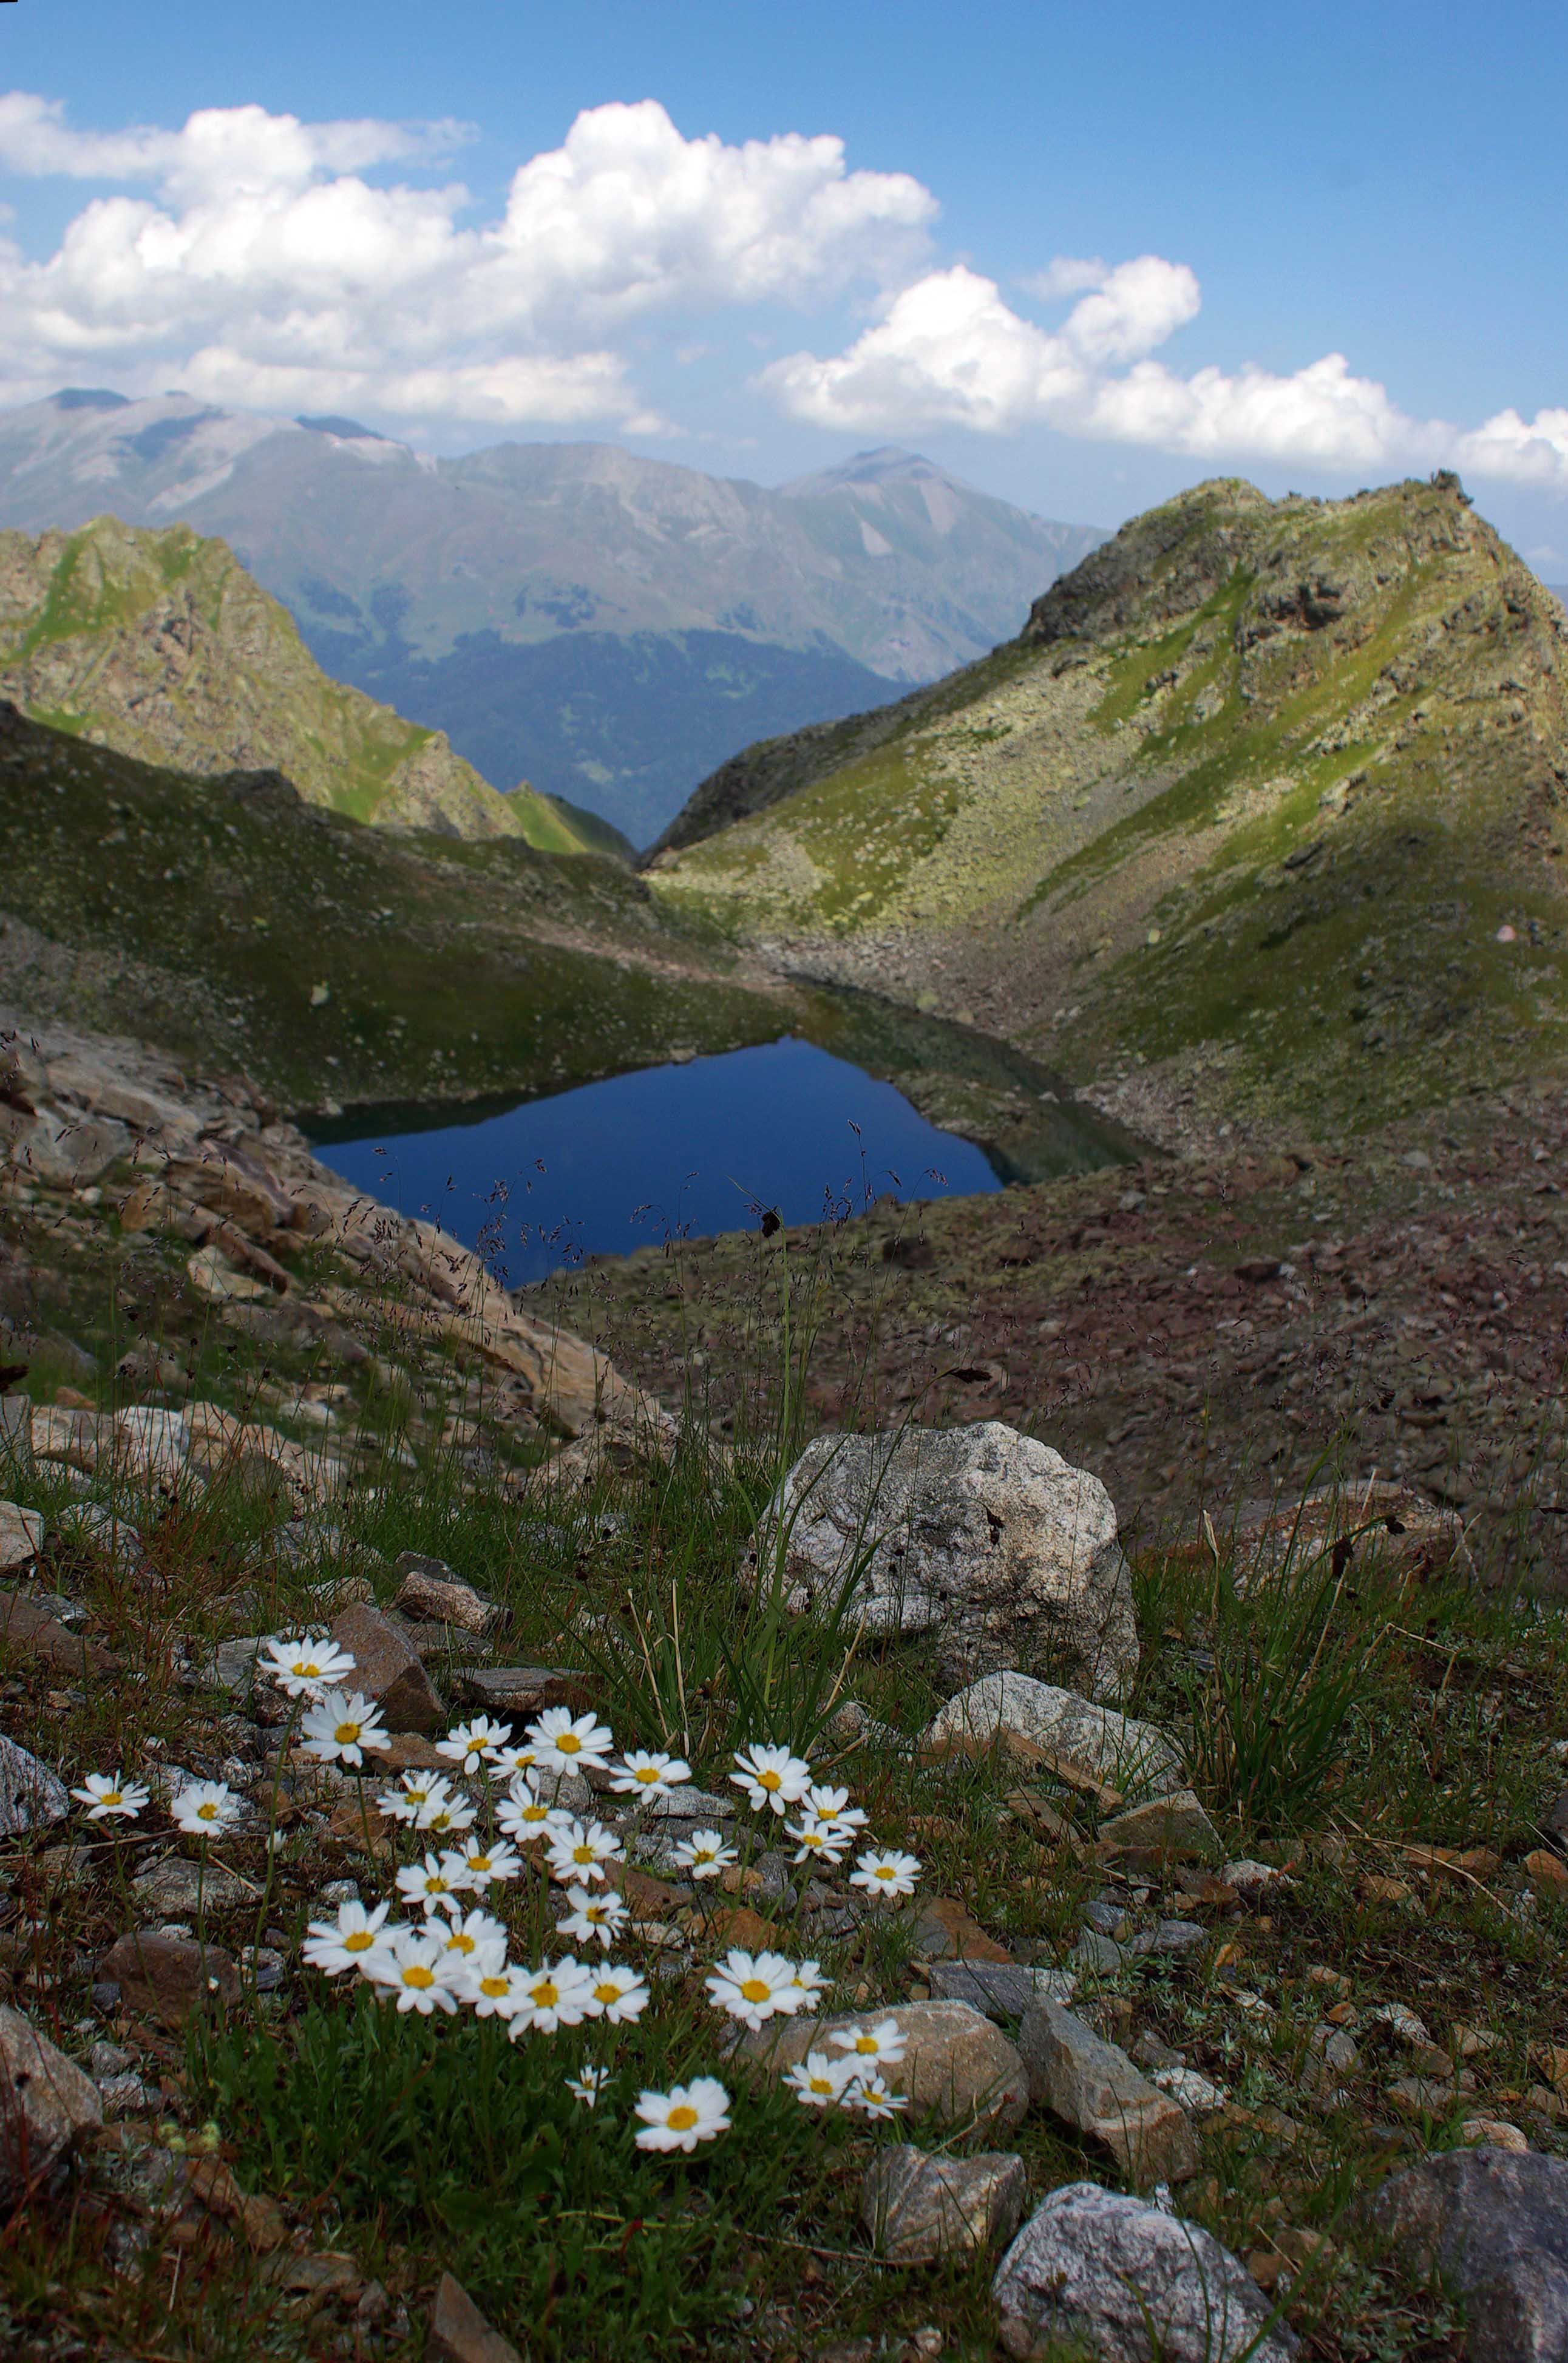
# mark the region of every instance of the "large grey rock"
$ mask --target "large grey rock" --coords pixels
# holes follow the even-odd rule
[[[942,2255],[977,2251],[1010,2237],[1021,2216],[1027,2195],[1027,2177],[1021,2158],[1011,2153],[985,2152],[961,2158],[932,2156],[907,2143],[878,2151],[867,2168],[862,2185],[861,2215],[879,2254],[896,2263],[926,2263]]]
[[[1020,2019],[1034,2002],[1044,1998],[1064,2005],[1072,2001],[1077,1981],[1072,1973],[1063,1969],[960,1958],[929,1962],[925,1973],[934,1994],[942,1999],[964,2002],[994,2020]]]
[[[1414,2272],[1423,2276],[1436,2268],[1464,2298],[1471,2363],[1562,2363],[1568,2357],[1568,2163],[1550,2157],[1478,2146],[1431,2157],[1388,2178],[1371,2208],[1372,2220]]]
[[[1131,1868],[1160,1870],[1173,1862],[1193,1862],[1218,1866],[1224,1850],[1217,1830],[1194,1792],[1184,1787],[1123,1810],[1100,1825],[1097,1851],[1101,1858]]]
[[[1126,1798],[1156,1794],[1180,1787],[1186,1774],[1176,1744],[1156,1726],[1022,1673],[1009,1670],[988,1674],[948,1700],[921,1736],[922,1749],[985,1748],[1014,1738],[1041,1758],[1086,1774]]]
[[[0,2189],[7,2192],[50,2173],[81,2135],[103,2126],[103,2112],[98,2091],[89,2077],[16,2011],[0,2004]]]
[[[1139,2200],[1084,2181],[1056,2190],[1045,2200],[1006,2253],[992,2281],[1003,2347],[1017,2359],[1043,2356],[1056,2345],[1077,2340],[1104,2363],[1289,2363],[1298,2344],[1284,2324],[1272,2320],[1269,2302],[1237,2258],[1200,2227]]]
[[[834,2032],[866,2029],[895,2017],[906,2040],[904,2058],[880,2069],[891,2089],[907,2095],[912,2114],[930,2114],[947,2124],[1008,2131],[1021,2122],[1029,2106],[1029,2079],[1017,2047],[980,2013],[962,2002],[929,2001],[822,2020],[802,2017],[771,2023],[740,2039],[735,2056],[758,2061],[767,2072],[779,2076],[817,2049],[835,2057]]]
[[[10,1571],[31,1563],[42,1548],[45,1527],[42,1516],[8,1501],[0,1501],[0,1571]]]
[[[1190,2174],[1197,2169],[1198,2156],[1188,2117],[1176,2101],[1149,2082],[1124,2051],[1098,2036],[1083,2020],[1055,2002],[1044,1999],[1030,2005],[1021,2023],[1018,2045],[1028,2074],[1031,2099],[1078,2132],[1103,2144],[1131,2180],[1146,2184]]]
[[[5,1148],[6,1159],[39,1181],[60,1187],[79,1187],[95,1181],[112,1163],[130,1151],[132,1137],[125,1126],[108,1118],[78,1118],[43,1108],[32,1121],[14,1134]]]
[[[51,1825],[68,1817],[71,1801],[64,1784],[52,1770],[17,1744],[0,1734],[0,1836],[10,1837]]]
[[[124,1932],[98,1963],[98,1979],[118,1989],[122,2003],[132,2014],[153,2018],[169,2030],[179,2029],[195,2010],[231,2003],[239,1996],[240,1983],[234,1958],[225,1950],[148,1930]]]
[[[350,1685],[380,1704],[389,1730],[429,1732],[446,1718],[440,1698],[406,1634],[375,1608],[356,1603],[337,1617],[331,1627],[331,1638],[355,1659]]]
[[[165,1856],[139,1873],[131,1882],[132,1892],[142,1908],[176,1920],[191,1920],[201,1913],[223,1913],[260,1900],[262,1891],[243,1875],[209,1860],[206,1865],[177,1856]]]
[[[420,1621],[454,1625],[473,1634],[484,1635],[498,1622],[501,1612],[497,1603],[458,1576],[444,1561],[423,1554],[405,1550],[394,1564],[403,1580],[394,1604],[403,1613]]]
[[[998,1421],[956,1430],[909,1428],[872,1437],[828,1435],[815,1438],[784,1479],[748,1548],[741,1574],[749,1582],[772,1581],[775,1551],[783,1548],[787,1601],[795,1611],[850,1588],[849,1615],[873,1634],[936,1632],[938,1676],[952,1688],[1000,1669],[1060,1664],[1096,1697],[1117,1695],[1137,1669],[1138,1650],[1129,1570],[1118,1541],[1115,1509],[1099,1480]]]

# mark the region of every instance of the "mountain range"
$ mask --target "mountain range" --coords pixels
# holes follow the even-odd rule
[[[519,779],[604,816],[640,843],[657,835],[700,777],[747,743],[884,702],[890,683],[929,681],[1015,632],[1040,590],[1102,538],[1097,529],[1046,521],[966,485],[913,453],[884,449],[772,491],[595,444],[509,444],[436,460],[340,416],[285,418],[209,408],[182,394],[132,402],[106,390],[73,389],[0,416],[0,527],[71,531],[103,514],[157,527],[178,521],[227,541],[242,565],[291,610],[310,649],[331,674],[449,737],[455,750],[502,788]]]
[[[649,873],[662,900],[791,972],[861,985],[1011,1040],[1140,1129],[1179,1104],[1219,1120],[1316,1127],[1319,1136],[1559,1063],[1568,1047],[1568,950],[1561,879],[1568,847],[1568,623],[1559,604],[1473,509],[1456,477],[1443,473],[1333,501],[1265,495],[1235,479],[1207,483],[1132,521],[1037,600],[1024,631],[979,662],[870,714],[747,751],[706,781],[666,834]]]

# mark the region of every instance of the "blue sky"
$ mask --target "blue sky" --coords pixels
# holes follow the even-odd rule
[[[709,469],[775,481],[882,440],[915,445],[986,487],[1051,515],[1107,523],[1211,472],[1326,492],[1457,463],[1482,506],[1551,574],[1568,576],[1568,370],[1565,365],[1562,11],[1505,0],[1485,15],[1385,4],[1294,11],[989,5],[963,15],[930,0],[554,6],[350,0],[146,15],[129,40],[122,0],[17,0],[0,16],[0,174],[5,404],[72,382],[188,391],[245,407],[347,409],[434,449],[525,436],[609,438]],[[197,110],[255,111],[184,135]]]

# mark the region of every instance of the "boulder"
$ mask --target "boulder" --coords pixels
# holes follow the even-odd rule
[[[554,1705],[568,1705],[575,1714],[595,1703],[586,1676],[570,1669],[523,1666],[495,1667],[462,1666],[455,1670],[453,1680],[462,1700],[495,1714],[533,1716]]]
[[[183,1413],[148,1404],[127,1407],[114,1416],[114,1430],[117,1459],[126,1473],[133,1477],[174,1478],[184,1470],[190,1452],[190,1434]]]
[[[501,1611],[496,1603],[454,1573],[442,1560],[406,1550],[394,1563],[403,1581],[394,1603],[400,1611],[418,1620],[455,1625],[473,1634],[484,1634],[497,1623]]]
[[[1173,1558],[1195,1568],[1212,1568],[1216,1543],[1222,1561],[1241,1591],[1289,1570],[1300,1570],[1329,1557],[1335,1568],[1376,1564],[1407,1579],[1420,1580],[1448,1570],[1473,1573],[1462,1518],[1399,1481],[1374,1481],[1318,1490],[1294,1499],[1242,1503],[1233,1521],[1219,1527],[1211,1543],[1208,1529],[1178,1544]]]
[[[424,2351],[428,2363],[523,2363],[517,2349],[488,2323],[459,2281],[449,2272],[443,2272],[435,2292],[428,2334]]]
[[[973,2253],[1011,2237],[1021,2217],[1027,2195],[1027,2177],[1021,2158],[1010,2153],[983,2152],[962,2158],[931,2156],[906,2143],[880,2150],[868,2166],[862,2183],[861,2214],[879,2255],[895,2263],[926,2263],[944,2255]]]
[[[107,1118],[73,1118],[46,1107],[6,1143],[5,1157],[32,1178],[60,1188],[77,1188],[95,1182],[111,1164],[129,1152],[133,1137],[126,1126]]]
[[[1044,1998],[1064,2005],[1073,2000],[1077,1980],[1067,1970],[967,1959],[931,1961],[925,1974],[937,1998],[964,2002],[993,2020],[1020,2019],[1034,2002]]]
[[[98,1978],[117,1987],[123,2006],[134,2014],[152,2018],[170,2030],[176,2030],[198,2008],[234,2001],[239,1993],[239,1978],[233,1958],[223,1949],[144,1930],[124,1932],[98,1964]]]
[[[914,1925],[914,1950],[917,1957],[926,1961],[969,1959],[998,1964],[1009,1963],[1013,1957],[1007,1948],[990,1936],[962,1904],[951,1897],[934,1896],[917,1903],[910,1914]]]
[[[10,1571],[28,1564],[36,1558],[43,1544],[45,1528],[42,1516],[9,1502],[0,1502],[0,1571]]]
[[[102,2128],[103,2113],[99,2094],[91,2079],[18,2013],[0,2003],[0,2189],[8,2193],[50,2173],[82,2135]]]
[[[1124,2051],[1098,2036],[1084,2022],[1061,2005],[1044,1999],[1031,2004],[1021,2023],[1018,2045],[1028,2074],[1030,2097],[1077,2132],[1103,2144],[1132,2181],[1146,2184],[1195,2173],[1199,2159],[1189,2122],[1178,2102],[1149,2082]]]
[[[114,1670],[115,1660],[104,1647],[68,1629],[26,1594],[0,1585],[0,1647],[22,1660],[46,1665],[75,1680],[106,1676]]]
[[[1073,1775],[1115,1792],[1117,1799],[1166,1793],[1181,1785],[1185,1772],[1177,1745],[1155,1726],[1014,1670],[987,1675],[948,1700],[921,1736],[920,1747],[928,1753],[980,1752],[1002,1744],[1072,1780]]]
[[[1008,2248],[992,2281],[1003,2348],[1021,2363],[1076,2341],[1103,2363],[1290,2363],[1298,2344],[1240,2261],[1204,2229],[1140,2200],[1082,2182],[1058,2189],[1047,2198]]]
[[[740,2038],[735,2056],[755,2060],[770,2074],[780,2075],[817,2049],[836,2056],[830,2038],[835,2032],[869,2029],[889,2017],[895,2017],[906,2039],[905,2057],[881,2069],[890,2088],[907,2095],[912,2114],[929,2114],[952,2126],[1009,2130],[1021,2122],[1029,2104],[1029,2079],[1018,2049],[981,2013],[960,2002],[930,2001],[823,2020],[799,2017],[770,2024]]]
[[[1371,2207],[1371,2220],[1413,2273],[1424,2277],[1435,2269],[1464,2298],[1472,2363],[1555,2363],[1568,2353],[1568,2161],[1502,2147],[1472,2147],[1429,2158],[1389,2177]]]
[[[379,1703],[389,1729],[429,1732],[445,1720],[445,1709],[439,1696],[406,1636],[384,1614],[366,1604],[353,1604],[338,1616],[331,1626],[331,1639],[355,1658],[351,1686]]]
[[[17,1744],[0,1734],[0,1837],[13,1837],[59,1823],[70,1814],[70,1799],[65,1785],[52,1770]]]
[[[1197,1797],[1190,1789],[1177,1789],[1122,1811],[1100,1825],[1097,1854],[1125,1869],[1159,1872],[1173,1862],[1218,1865],[1225,1852],[1219,1836]]]
[[[1099,1480],[998,1421],[953,1431],[910,1427],[874,1436],[827,1435],[814,1439],[785,1476],[749,1544],[740,1572],[749,1586],[772,1581],[774,1552],[782,1548],[787,1602],[795,1612],[849,1590],[848,1616],[874,1635],[936,1633],[938,1677],[951,1689],[1006,1668],[1062,1666],[1095,1697],[1118,1695],[1137,1668],[1138,1651],[1129,1570],[1118,1543],[1114,1506]]]
[[[139,1871],[132,1881],[132,1892],[142,1908],[170,1919],[192,1919],[203,1913],[224,1913],[261,1900],[262,1891],[241,1874],[211,1861],[205,1864],[170,1854]]]

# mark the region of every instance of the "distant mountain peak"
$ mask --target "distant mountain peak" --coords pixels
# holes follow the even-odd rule
[[[65,388],[50,397],[53,407],[63,412],[81,410],[113,410],[130,406],[129,398],[108,389],[79,388]]]
[[[295,422],[300,427],[342,439],[384,441],[389,439],[379,432],[350,418],[335,415],[296,415]]]
[[[896,446],[884,446],[853,454],[848,460],[793,480],[777,488],[785,495],[820,494],[851,488],[903,483],[945,482],[959,486],[962,483],[922,455]]]

